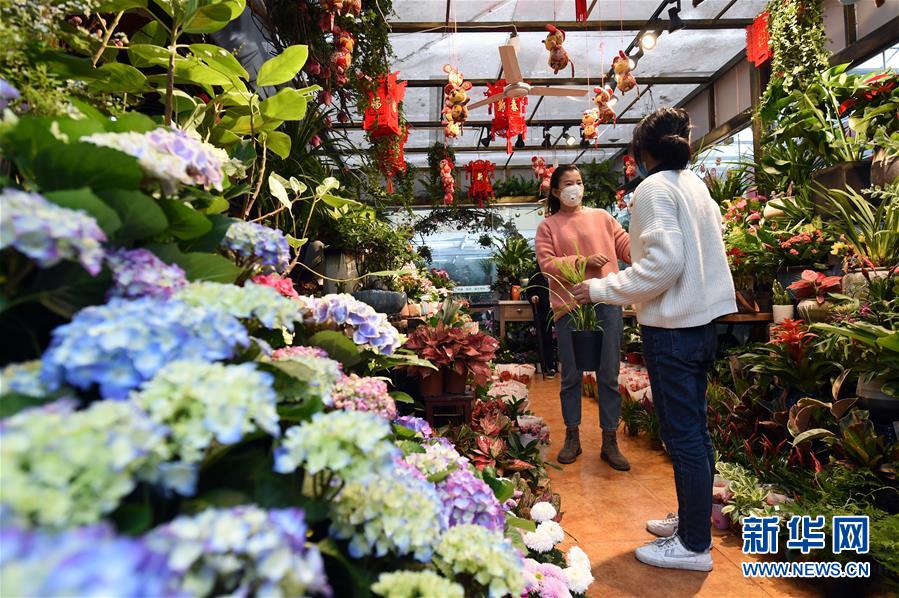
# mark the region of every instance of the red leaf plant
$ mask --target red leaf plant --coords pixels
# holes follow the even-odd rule
[[[819,305],[824,303],[829,293],[838,292],[841,287],[841,278],[838,276],[827,276],[822,273],[816,272],[812,270],[804,270],[801,275],[801,279],[786,288],[792,291],[798,299],[804,299],[814,297]]]
[[[472,331],[472,328],[450,327],[441,322],[434,325],[418,326],[409,336],[405,347],[414,351],[422,358],[426,359],[436,366],[451,369],[462,375],[471,375],[476,385],[484,385],[490,380],[492,373],[489,363],[494,359],[498,344],[496,339],[480,331]],[[434,370],[418,367],[411,367],[409,372],[426,378]]]

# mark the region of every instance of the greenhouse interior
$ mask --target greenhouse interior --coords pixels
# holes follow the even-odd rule
[[[899,584],[899,0],[2,0],[0,15],[0,595],[19,598],[298,597],[896,596]]]

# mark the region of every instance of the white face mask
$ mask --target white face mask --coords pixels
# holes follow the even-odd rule
[[[569,207],[576,207],[581,204],[583,196],[583,188],[579,185],[572,185],[563,189],[560,194],[560,202]]]

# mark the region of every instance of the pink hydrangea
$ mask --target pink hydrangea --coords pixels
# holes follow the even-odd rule
[[[389,420],[395,419],[397,414],[395,402],[388,392],[386,383],[382,380],[370,377],[361,377],[354,374],[345,377],[333,387],[332,394],[334,408],[347,410],[372,412]]]
[[[261,274],[253,277],[252,282],[260,285],[269,286],[275,289],[283,296],[291,298],[299,297],[297,292],[291,279],[282,277],[273,273],[264,275]]]
[[[299,356],[323,358],[328,358],[328,354],[325,350],[318,347],[304,346],[290,346],[275,350],[272,354],[272,358],[275,360],[279,360],[288,359],[295,356]]]

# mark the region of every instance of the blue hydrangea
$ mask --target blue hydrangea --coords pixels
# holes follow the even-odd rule
[[[360,558],[367,555],[384,556],[389,553],[401,556],[410,555],[416,559],[425,562],[431,559],[434,546],[446,524],[446,520],[441,501],[432,484],[402,467],[397,467],[389,472],[365,477],[347,484],[331,505],[332,521],[330,533],[336,538],[349,540],[348,552],[354,558]]]
[[[6,80],[0,77],[0,111],[6,109],[8,105],[21,97],[20,92]]]
[[[248,346],[249,339],[246,329],[232,315],[204,306],[191,306],[179,301],[163,301],[150,298],[133,300],[114,299],[105,305],[88,307],[77,313],[71,322],[54,329],[50,346],[43,356],[43,380],[52,388],[65,382],[77,388],[86,389],[97,383],[104,398],[125,399],[129,392],[154,376],[161,367],[170,362],[187,358],[209,361],[229,359],[235,355],[237,348]]]
[[[428,422],[422,418],[414,416],[407,415],[405,416],[401,416],[394,420],[394,424],[407,428],[426,439],[433,436],[433,430]]]
[[[331,294],[321,297],[300,296],[297,300],[300,304],[305,325],[341,330],[357,344],[383,355],[393,354],[402,344],[403,338],[397,330],[388,320],[386,315],[377,312],[369,305],[357,300],[348,294]]]
[[[54,266],[63,260],[78,260],[90,274],[96,275],[102,270],[104,254],[103,244],[107,237],[94,218],[81,210],[75,210],[59,206],[50,202],[41,195],[5,187],[0,195],[0,249],[12,247],[35,261],[43,268]]]
[[[482,480],[477,477],[467,468],[461,468],[452,472],[444,479],[437,484],[437,491],[443,503],[450,527],[465,524],[475,524],[501,533],[505,526],[505,512],[492,489]]]
[[[168,566],[181,576],[180,589],[192,596],[329,596],[331,592],[325,574],[323,561],[317,547],[306,542],[307,528],[303,511],[293,508],[266,511],[252,505],[223,509],[207,509],[193,516],[182,516],[150,532],[146,537],[147,545],[168,555]]]
[[[260,224],[242,221],[235,221],[228,229],[221,243],[222,247],[232,251],[240,258],[243,263],[249,264],[258,260],[262,265],[271,267],[280,273],[285,271],[289,265],[290,259],[290,248],[286,238],[280,230],[273,229]]]
[[[113,596],[117,598],[143,598],[147,596],[162,598],[187,595],[178,589],[178,580],[167,565],[165,555],[151,550],[140,540],[115,536],[109,525],[96,525],[56,533],[5,526],[0,529],[0,595],[11,596],[102,598]]]
[[[113,274],[114,286],[110,293],[114,297],[137,298],[146,296],[167,299],[178,289],[187,285],[184,269],[175,264],[168,265],[147,249],[111,251],[107,256],[107,265]]]
[[[32,360],[32,361],[8,365],[0,373],[0,394],[13,393],[35,398],[45,398],[53,393],[44,383],[41,378],[41,360]]]
[[[292,331],[295,321],[301,319],[297,305],[291,300],[281,295],[272,287],[250,283],[242,287],[229,284],[210,282],[194,282],[177,292],[175,299],[196,306],[210,306],[243,320],[257,320],[264,326],[271,329],[284,328]]]

